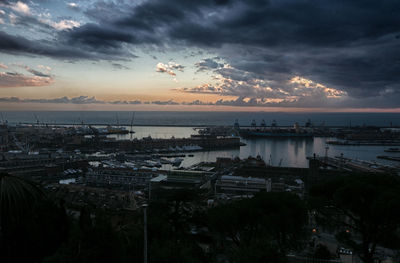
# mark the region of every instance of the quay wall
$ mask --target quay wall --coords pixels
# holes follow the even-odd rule
[[[240,138],[236,137],[218,137],[212,138],[208,137],[204,138],[183,138],[161,139],[145,139],[129,141],[130,140],[120,141],[109,141],[99,142],[99,146],[107,148],[110,147],[116,148],[124,150],[142,150],[158,148],[159,149],[167,149],[171,147],[195,146],[199,146],[204,149],[212,149],[231,148],[240,147]]]

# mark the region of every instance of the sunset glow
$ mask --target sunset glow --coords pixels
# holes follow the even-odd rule
[[[353,3],[319,3],[317,7],[319,16],[312,16],[313,11],[303,7],[304,12],[296,16],[284,15],[307,5],[307,1],[299,1],[298,6],[291,2],[271,1],[266,5],[235,1],[183,4],[178,0],[170,4],[171,9],[164,9],[163,1],[149,0],[137,2],[125,1],[93,1],[72,2],[58,1],[4,1],[0,3],[0,108],[5,109],[48,109],[51,103],[55,109],[131,110],[138,109],[155,110],[161,108],[165,110],[260,110],[269,111],[277,109],[283,111],[314,110],[331,111],[396,111],[400,106],[399,77],[399,64],[395,57],[399,52],[398,33],[393,26],[375,34],[368,34],[375,25],[366,23],[365,12],[356,12],[361,8],[375,10],[374,6],[364,6]],[[355,13],[350,19],[354,27],[349,31],[341,30],[342,20],[333,14],[346,12]],[[331,28],[338,28],[338,33],[332,34]],[[398,22],[398,18],[392,18],[391,24]],[[388,6],[378,6],[384,9]]]

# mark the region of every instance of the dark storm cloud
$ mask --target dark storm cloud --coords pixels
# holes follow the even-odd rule
[[[129,70],[130,68],[118,63],[112,63],[112,66],[116,69],[120,69],[118,70],[124,69],[125,70]]]
[[[223,56],[235,68],[257,74],[259,78],[270,80],[281,88],[287,80],[296,75],[300,75],[334,88],[346,91],[350,96],[357,97],[383,96],[382,91],[386,89],[398,89],[400,60],[400,41],[399,37],[400,25],[400,1],[342,1],[318,2],[309,0],[289,1],[229,1],[220,6],[214,1],[192,1],[188,3],[178,0],[172,1],[147,1],[132,8],[131,14],[113,22],[117,26],[123,26],[140,35],[157,34],[165,40],[203,47],[209,47]],[[210,61],[201,61],[198,66],[201,71],[218,66]]]
[[[63,40],[65,39],[67,43],[74,45],[80,44],[81,45],[88,46],[94,49],[105,48],[110,48],[114,49],[121,48],[122,43],[128,43],[133,44],[139,41],[131,34],[120,31],[114,28],[108,28],[91,23],[89,23],[80,27],[60,33]]]
[[[117,34],[121,34],[117,29],[122,26],[132,29],[130,35],[139,35],[145,33],[153,33],[179,39],[195,44],[219,45],[229,43],[266,46],[298,45],[325,46],[335,46],[346,45],[350,42],[362,39],[370,39],[398,31],[398,27],[400,19],[398,14],[400,3],[394,0],[374,1],[348,1],[340,0],[327,2],[318,2],[309,0],[285,1],[187,1],[180,0],[162,1],[153,1],[149,0],[134,6],[118,3],[100,1],[94,4],[93,8],[87,10],[86,14],[97,19],[101,27],[99,28],[89,24],[76,32],[101,35],[100,31],[104,30],[106,36],[111,35],[110,30],[115,30]],[[111,39],[115,41],[129,42],[133,36],[120,37]],[[156,31],[161,28],[165,30]]]
[[[39,77],[43,77],[48,78],[53,77],[49,74],[47,74],[31,68],[27,67],[26,66],[26,70],[32,74]]]
[[[0,50],[5,53],[10,52],[23,52],[26,50],[27,54],[29,51],[29,53],[33,52],[38,49],[37,48],[32,46],[34,46],[33,42],[23,37],[17,36],[13,36],[1,31],[0,32]]]
[[[15,25],[23,26],[28,27],[38,27],[40,31],[45,32],[54,29],[48,24],[47,24],[33,16],[24,14],[19,14],[15,15],[14,13],[13,22],[11,22]]]
[[[196,68],[197,66],[197,71],[206,71],[215,69],[221,67],[223,67],[223,63],[219,63],[215,60],[219,58],[207,58],[195,64]]]
[[[230,1],[206,0],[196,0],[192,1],[180,0],[165,1],[161,0],[150,0],[142,3],[131,8],[131,12],[129,12],[127,16],[121,18],[115,21],[116,25],[123,26],[145,31],[155,32],[157,28],[166,26],[169,27],[176,26],[193,18],[202,18],[203,9],[214,8],[218,8],[230,3]]]
[[[96,44],[95,48],[90,46],[90,39],[82,40],[82,41],[87,43],[89,47],[80,46],[73,42],[65,43],[60,41],[56,43],[51,41],[42,40],[40,41],[30,40],[21,36],[10,35],[4,32],[0,31],[0,52],[18,55],[28,55],[45,56],[60,59],[70,60],[83,59],[97,60],[101,59],[114,60],[125,60],[136,56],[121,48],[113,47],[112,44],[108,46],[104,44],[100,45]]]
[[[180,23],[172,30],[173,36],[192,43],[206,43],[205,33],[214,33],[208,37],[210,45],[230,43],[252,45],[258,45],[264,47],[291,46],[295,44],[301,46],[337,46],[346,45],[350,42],[362,39],[371,39],[394,32],[398,32],[399,18],[398,14],[400,3],[394,0],[390,1],[340,1],[320,2],[308,0],[288,1],[273,1],[236,1],[224,12],[225,7],[215,11],[212,16],[212,10],[205,11],[200,18],[204,20],[187,18],[190,22]]]
[[[129,46],[155,45],[161,48],[168,46],[191,46],[209,50],[223,58],[233,69],[244,72],[268,83],[273,90],[284,90],[288,80],[297,75],[345,92],[356,101],[360,98],[375,98],[368,101],[379,105],[385,101],[393,107],[399,107],[400,55],[400,1],[394,0],[343,0],[325,1],[303,0],[292,1],[286,0],[242,0],[222,1],[148,0],[133,4],[128,1],[98,1],[83,12],[94,22],[57,33],[54,40],[46,42],[33,41],[20,37],[0,33],[0,51],[15,54],[19,53],[39,55],[61,58],[108,59],[112,60],[133,58]],[[245,94],[247,89],[240,87],[229,92],[230,95],[259,99],[265,99],[259,94]],[[199,71],[215,70],[219,65],[205,59],[197,65]],[[221,72],[227,75],[233,73]]]
[[[69,48],[55,46],[55,43],[47,43],[43,41],[35,41],[19,36],[14,36],[0,31],[0,51],[5,53],[18,54],[27,54],[40,55],[58,58],[91,58],[86,53],[81,51]]]
[[[119,2],[111,1],[100,1],[95,2],[85,10],[84,9],[84,14],[89,18],[94,21],[98,22],[100,24],[108,24],[113,23],[117,19],[119,19],[128,15],[132,8],[132,5],[123,1],[117,1]]]

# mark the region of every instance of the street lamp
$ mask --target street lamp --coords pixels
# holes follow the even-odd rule
[[[328,152],[329,148],[327,145],[325,148],[325,168],[327,168],[328,164]]]
[[[142,206],[144,210],[144,263],[147,263],[147,210],[148,204],[146,203],[142,205]]]

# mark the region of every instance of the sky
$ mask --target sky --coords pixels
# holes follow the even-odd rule
[[[0,0],[0,110],[173,110],[282,111],[370,111],[400,112],[400,0],[334,0],[328,1],[306,0],[136,0],[81,0],[66,1],[50,0],[24,1]]]

